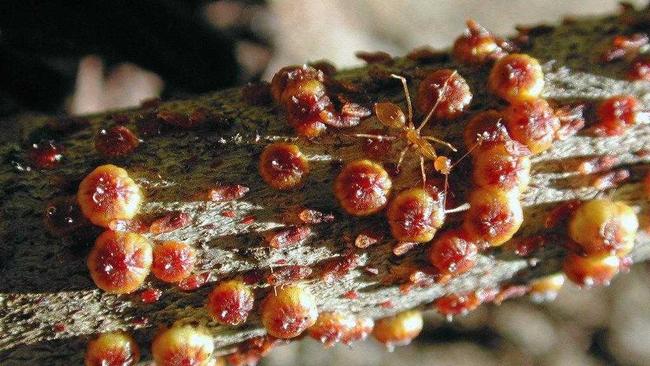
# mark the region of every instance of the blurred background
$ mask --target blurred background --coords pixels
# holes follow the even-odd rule
[[[242,84],[248,81],[269,77],[282,66],[327,58],[339,67],[348,67],[361,64],[353,52],[381,50],[397,55],[419,46],[447,47],[463,29],[466,18],[473,18],[499,35],[513,33],[513,25],[560,21],[563,16],[605,14],[617,11],[617,0],[437,0],[433,1],[411,0],[219,0],[115,0],[111,1],[23,0],[2,0],[0,4],[0,117],[23,111],[82,114],[137,105],[141,100],[153,97],[176,98]],[[633,5],[642,6],[647,1],[633,0]]]
[[[398,56],[419,45],[446,47],[463,31],[466,18],[472,18],[501,36],[512,33],[515,25],[558,21],[565,16],[597,15],[615,12],[619,6],[617,0],[383,0],[242,0],[200,1],[186,0],[40,1],[24,0],[20,1],[2,0],[0,4],[0,118],[26,111],[81,114],[137,105],[144,99],[155,97],[177,98],[268,78],[282,66],[327,58],[339,67],[362,65],[353,52],[382,50]],[[638,264],[630,274],[618,277],[608,289],[580,290],[567,284],[554,302],[539,305],[524,299],[509,301],[500,306],[483,306],[469,315],[449,323],[432,313],[428,315],[425,331],[412,345],[388,354],[372,341],[357,344],[351,349],[340,345],[323,353],[321,345],[309,340],[278,348],[264,361],[264,365],[567,365],[650,365],[650,266]],[[631,1],[635,6],[646,6],[646,1]]]

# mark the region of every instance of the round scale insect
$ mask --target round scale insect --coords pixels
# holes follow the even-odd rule
[[[46,229],[53,235],[60,236],[64,236],[69,235],[86,225],[89,224],[85,217],[83,216],[75,199],[71,197],[58,197],[47,203],[44,214],[44,220]]]
[[[439,69],[428,74],[425,79],[420,82],[418,89],[418,94],[416,102],[419,111],[424,114],[434,109],[432,118],[440,120],[448,119],[453,119],[461,115],[471,102],[473,96],[469,86],[465,80],[457,71],[448,69]]]
[[[309,336],[325,345],[325,347],[330,347],[339,342],[357,326],[355,317],[350,314],[334,311],[330,311],[328,312],[322,312],[319,314],[315,324],[308,329]]]
[[[221,324],[235,326],[245,322],[254,305],[254,294],[250,287],[241,280],[229,280],[218,284],[212,291],[209,296],[206,306],[208,312],[214,320]]]
[[[294,338],[298,336],[315,323],[318,316],[316,300],[307,287],[300,285],[287,285],[287,286],[276,288],[274,292],[270,292],[264,300],[261,309],[261,322],[269,334],[275,337],[283,339]]]
[[[597,112],[599,122],[597,126],[604,134],[611,136],[621,135],[627,129],[636,123],[640,106],[636,97],[629,95],[622,95],[608,98],[599,105]]]
[[[573,253],[569,253],[565,258],[563,262],[563,271],[567,278],[576,284],[583,287],[590,287],[608,285],[615,275],[620,271],[621,260],[617,255],[602,254],[598,254],[583,256]]]
[[[334,191],[335,195],[343,209],[348,213],[355,216],[367,216],[378,212],[383,209],[387,202],[390,191],[392,186],[392,182],[386,170],[379,164],[369,160],[358,160],[346,164],[343,169],[336,178],[334,184]]]
[[[456,229],[447,231],[437,238],[429,250],[428,257],[431,264],[443,275],[458,275],[468,271],[475,265],[475,261],[478,253],[478,248],[476,244],[468,239],[467,235],[462,230]]]
[[[345,103],[338,112],[327,94],[326,79],[325,75],[322,71],[306,65],[301,66],[289,66],[282,69],[275,74],[271,83],[271,93],[275,100],[285,109],[288,122],[295,130],[298,135],[306,137],[316,137],[322,134],[328,126],[340,128],[356,126],[361,119],[370,115],[370,111],[356,103]]]
[[[423,320],[421,312],[416,310],[409,310],[389,317],[383,318],[377,321],[374,327],[372,334],[376,340],[383,344],[390,350],[397,346],[408,345],[413,339],[419,335],[423,327]]]
[[[277,345],[282,343],[283,341],[271,336],[266,335],[264,336],[259,336],[248,339],[237,347],[234,353],[232,353],[226,356],[226,360],[228,361],[228,365],[235,366],[244,366],[255,365]]]
[[[625,255],[632,249],[639,225],[638,219],[632,208],[621,202],[617,202],[606,199],[596,199],[582,203],[575,211],[569,221],[568,230],[569,237],[587,254],[612,254]]]
[[[87,347],[84,359],[84,366],[129,366],[137,364],[140,359],[140,350],[137,344],[131,335],[125,332],[111,332],[109,333],[104,333],[89,341]]]
[[[127,155],[134,151],[139,146],[139,140],[135,134],[127,127],[118,125],[107,129],[101,129],[96,136],[94,142],[96,150],[102,155],[106,157],[118,157]]]
[[[35,143],[31,145],[28,151],[27,156],[30,162],[38,169],[53,169],[59,165],[63,159],[65,149],[64,146],[55,142],[50,140],[51,141],[42,141],[39,143]]]
[[[186,243],[175,241],[165,241],[155,246],[153,250],[153,262],[151,270],[155,277],[165,282],[172,283],[176,283],[181,281],[189,276],[193,270],[196,259],[196,253],[194,249]]]
[[[138,234],[132,233],[109,231],[104,231],[97,239],[88,257],[87,264],[90,274],[97,287],[109,293],[122,294],[132,293],[140,287],[149,273],[152,262],[152,251],[150,242],[144,237]]]
[[[481,297],[475,292],[468,292],[470,293],[458,294],[452,294],[446,295],[435,300],[434,305],[435,309],[441,314],[446,316],[448,320],[452,320],[453,316],[458,315],[465,315],[471,311],[476,309],[482,302]]]
[[[113,220],[127,220],[133,218],[137,213],[143,198],[142,192],[139,187],[128,174],[127,171],[114,165],[109,164],[100,166],[87,175],[81,182],[77,194],[77,200],[81,210],[85,217],[89,219],[93,224],[108,228],[110,224]]]
[[[470,207],[466,214],[463,226],[471,241],[485,242],[493,246],[497,246],[501,245],[510,239],[517,232],[523,221],[523,213],[519,197],[519,190],[506,191],[502,189],[494,188],[477,188],[470,195],[469,201]]]
[[[473,181],[476,187],[494,187],[506,190],[515,189],[522,193],[527,187],[530,180],[530,175],[531,161],[527,149],[511,149],[504,143],[498,144],[489,144],[476,150],[481,152],[475,156],[472,175]]]
[[[287,66],[278,71],[274,76],[271,82],[271,93],[276,102],[286,109],[288,122],[296,131],[299,135],[307,137],[316,137],[323,133],[327,127],[322,118],[331,118],[334,108],[326,93],[324,82],[325,76],[321,71],[308,66]]]
[[[507,131],[503,123],[503,116],[501,112],[494,110],[486,110],[478,113],[471,118],[465,127],[463,136],[465,144],[473,156],[478,156],[482,154],[482,150],[475,147],[487,148],[493,144],[502,144],[510,139]]]
[[[156,335],[152,343],[151,353],[157,366],[173,366],[186,365],[209,366],[213,360],[211,358],[214,351],[214,342],[212,337],[205,329],[188,325],[176,325],[163,330]]]
[[[309,165],[308,161],[297,146],[293,144],[279,142],[268,145],[263,151],[260,157],[259,166],[259,172],[265,182],[272,187],[279,190],[289,190],[297,188],[302,185],[303,181],[309,173]]]
[[[506,53],[500,46],[493,34],[473,20],[468,20],[466,29],[462,35],[454,42],[452,53],[455,60],[463,64],[476,65],[482,64],[490,60],[496,59],[505,55]]]
[[[494,94],[511,103],[526,101],[538,98],[541,93],[544,86],[544,75],[541,67],[539,63],[536,59],[524,54],[510,54],[498,60],[493,67],[490,73],[488,83],[488,87]]]
[[[422,243],[431,241],[437,230],[444,224],[445,215],[444,200],[441,196],[435,199],[423,188],[411,188],[401,192],[395,197],[391,201],[388,207],[387,216],[392,235],[397,240],[403,242],[413,242]]]
[[[513,103],[503,111],[505,125],[511,138],[525,145],[533,154],[537,154],[550,148],[554,140],[556,133],[560,127],[560,120],[556,116],[554,111],[544,99],[535,99],[526,101]]]
[[[325,75],[322,71],[307,65],[291,65],[281,68],[273,77],[270,85],[272,98],[280,104],[284,104],[290,101],[293,96],[301,90],[303,85],[308,82],[315,81],[322,83],[325,81]]]

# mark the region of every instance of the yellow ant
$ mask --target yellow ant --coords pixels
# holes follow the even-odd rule
[[[400,134],[396,136],[365,134],[355,134],[354,137],[360,137],[379,140],[396,140],[400,138],[404,139],[408,145],[400,152],[397,167],[399,169],[408,150],[412,148],[420,154],[420,163],[423,185],[426,183],[426,178],[424,164],[425,159],[433,161],[435,169],[445,175],[448,175],[452,166],[450,160],[445,156],[439,156],[430,141],[444,145],[456,153],[457,149],[451,144],[432,136],[422,136],[421,131],[431,119],[441,101],[445,99],[449,81],[456,75],[455,70],[446,80],[439,92],[438,98],[427,115],[416,129],[413,119],[413,109],[407,81],[403,76],[392,74],[390,76],[401,81],[406,99],[407,109],[408,114],[406,116],[399,106],[391,102],[379,102],[374,105],[375,114],[382,125],[389,128],[400,130]]]
[[[415,127],[413,119],[413,108],[406,78],[395,74],[390,75],[394,78],[400,80],[405,95],[407,108],[407,116],[397,104],[390,102],[379,102],[374,105],[375,115],[383,126],[400,131],[399,135],[395,136],[370,134],[355,134],[354,137],[393,141],[401,138],[405,140],[407,145],[400,152],[396,168],[399,169],[408,150],[412,148],[419,153],[421,175],[423,187],[426,187],[425,159],[433,161],[434,169],[445,176],[443,205],[445,200],[448,187],[448,177],[451,169],[472,152],[482,141],[481,137],[474,146],[453,164],[447,156],[438,155],[431,142],[438,143],[447,147],[454,152],[458,151],[452,144],[432,136],[422,136],[421,131],[431,119],[440,103],[445,100],[449,82],[458,73],[454,71],[446,80],[438,92],[438,98],[419,126]]]

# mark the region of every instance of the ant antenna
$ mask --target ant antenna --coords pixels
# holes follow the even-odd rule
[[[438,93],[438,97],[436,101],[425,118],[417,129],[418,132],[427,124],[433,115],[439,104],[443,100],[445,95],[448,88],[448,85],[451,79],[458,73],[455,69],[445,81],[442,88]]]
[[[477,134],[477,140],[475,144],[463,155],[454,163],[451,165],[450,169],[454,167],[471,154],[472,151],[474,150],[483,143],[484,139],[484,137],[479,134]]]
[[[432,136],[421,136],[426,140],[430,140],[448,147],[450,149],[454,152],[456,152],[458,151],[451,143],[444,141]]]
[[[391,74],[391,77],[395,78],[400,80],[402,84],[406,99],[407,106],[408,112],[408,118],[409,126],[413,128],[413,110],[410,95],[408,88],[407,80],[402,76],[394,74]]]

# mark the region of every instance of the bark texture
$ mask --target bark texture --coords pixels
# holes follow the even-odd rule
[[[58,138],[66,147],[64,162],[55,170],[29,170],[23,161],[25,147],[43,132],[49,117],[30,117],[18,122],[21,133],[1,150],[0,181],[2,196],[0,208],[0,363],[4,365],[40,364],[57,365],[80,364],[86,339],[92,334],[120,329],[133,330],[146,354],[151,334],[161,325],[181,321],[205,324],[213,332],[218,349],[223,353],[242,340],[264,333],[255,315],[242,327],[224,327],[211,322],[203,306],[212,283],[249,272],[294,264],[312,266],[316,271],[306,280],[318,300],[321,311],[339,309],[377,318],[415,307],[424,307],[443,294],[498,286],[503,283],[520,283],[558,270],[564,250],[552,242],[529,258],[517,257],[509,245],[483,253],[475,269],[446,284],[414,288],[407,294],[401,294],[397,284],[385,284],[385,278],[397,269],[422,260],[426,245],[412,250],[404,258],[392,256],[390,238],[359,252],[361,265],[329,284],[319,276],[319,264],[343,254],[363,227],[385,228],[383,215],[358,220],[343,213],[337,206],[330,186],[339,169],[337,162],[362,157],[361,140],[350,137],[351,131],[365,131],[377,123],[371,118],[353,130],[331,130],[315,141],[296,140],[281,111],[272,106],[251,106],[242,100],[240,89],[231,89],[192,99],[162,103],[159,109],[187,111],[199,106],[209,111],[210,121],[195,130],[170,129],[159,136],[147,137],[132,156],[108,161],[94,151],[93,138],[98,129],[109,124],[111,113],[87,117],[90,125]],[[136,295],[116,296],[103,293],[92,284],[84,260],[92,241],[50,236],[43,226],[43,207],[52,198],[73,194],[78,180],[95,167],[107,162],[126,168],[147,194],[141,216],[159,216],[170,211],[184,211],[192,217],[190,225],[170,233],[148,236],[153,240],[179,240],[193,244],[200,252],[197,272],[210,272],[209,284],[189,293],[151,280],[146,284],[164,290],[159,302],[144,305]],[[551,150],[534,157],[530,189],[523,195],[525,222],[516,238],[548,234],[543,223],[550,207],[570,199],[589,199],[601,193],[631,203],[642,218],[647,217],[650,205],[641,185],[650,157],[639,152],[650,148],[650,122],[644,119],[620,137],[597,137],[584,133],[555,143]],[[625,81],[626,62],[599,64],[599,52],[610,44],[612,36],[648,27],[642,20],[625,26],[618,17],[572,21],[531,38],[531,48],[524,51],[538,58],[544,66],[546,81],[544,97],[562,104],[577,101],[597,101],[616,94],[631,94],[638,97],[646,109],[650,108],[650,83]],[[486,91],[486,77],[489,67],[469,68],[446,61],[424,64],[398,58],[392,65],[374,66],[339,72],[336,78],[362,85],[368,102],[383,98],[404,101],[397,81],[379,81],[375,76],[386,71],[406,75],[416,81],[420,71],[445,67],[456,68],[468,81],[474,94],[473,111],[499,106],[499,102]],[[257,171],[258,154],[270,141],[293,140],[309,158],[312,170],[304,188],[293,192],[276,192],[262,182]],[[334,214],[334,222],[314,225],[308,240],[287,249],[269,250],[262,237],[267,231],[287,225],[282,218],[288,207],[302,206]],[[614,155],[620,159],[619,168],[629,168],[632,177],[615,190],[600,192],[589,185],[590,179],[575,172],[575,164],[584,157]],[[206,202],[195,197],[217,184],[244,184],[251,189],[242,199],[228,202]],[[462,147],[462,122],[434,125],[430,133]],[[395,180],[396,189],[415,184],[417,177],[416,160],[409,159],[404,174]],[[650,257],[650,236],[640,231],[633,257],[639,261]],[[462,204],[470,163],[458,167],[455,186]],[[120,112],[132,121],[153,118],[145,108]],[[447,227],[462,219],[462,213],[448,216]],[[356,300],[346,299],[343,294],[354,289],[360,294]],[[256,290],[260,299],[270,289],[263,286]],[[222,211],[234,210],[235,218],[223,217]],[[372,275],[364,267],[377,268],[379,275]],[[646,10],[635,15],[639,20],[648,16]],[[255,216],[254,222],[247,223],[248,216]]]

